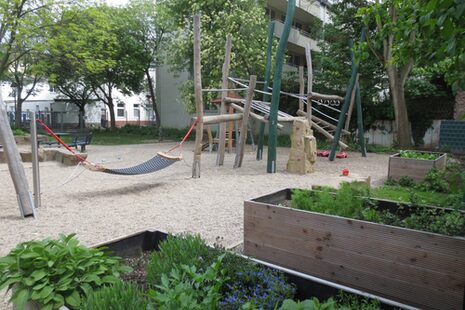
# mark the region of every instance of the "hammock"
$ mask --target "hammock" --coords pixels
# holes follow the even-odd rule
[[[83,162],[83,166],[89,170],[102,172],[110,174],[119,175],[135,175],[146,174],[156,172],[165,168],[169,166],[182,159],[182,156],[171,156],[166,154],[162,152],[158,152],[156,156],[149,160],[136,166],[124,168],[117,168],[113,169],[107,168],[101,165]]]
[[[36,119],[37,122],[43,126],[46,131],[50,134],[79,160],[85,168],[91,171],[100,172],[117,175],[136,175],[152,173],[163,169],[182,159],[182,155],[175,156],[167,154],[177,148],[182,148],[182,144],[186,141],[188,137],[197,123],[196,119],[180,143],[169,150],[166,153],[162,152],[158,152],[156,156],[147,161],[132,167],[111,169],[99,164],[95,164],[82,157],[73,150],[60,138],[40,119]]]

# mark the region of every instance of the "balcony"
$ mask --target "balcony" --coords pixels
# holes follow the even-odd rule
[[[290,32],[288,41],[294,44],[303,48],[310,44],[311,50],[315,51],[320,52],[320,48],[317,46],[317,42],[311,38],[310,39],[310,34],[304,31],[294,27],[293,26]],[[282,34],[284,27],[284,23],[279,20],[273,20],[275,25],[274,34],[275,36],[280,38]]]

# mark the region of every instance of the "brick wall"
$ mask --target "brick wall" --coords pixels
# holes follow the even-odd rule
[[[455,96],[454,115],[454,119],[457,120],[461,120],[465,119],[465,91],[458,91],[456,97]]]

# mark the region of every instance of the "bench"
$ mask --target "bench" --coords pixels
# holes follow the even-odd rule
[[[92,139],[92,133],[75,133],[74,135],[73,133],[72,142],[67,146],[71,147],[75,147],[77,150],[78,146],[80,146],[80,150],[81,152],[85,152],[86,148],[86,146],[90,144]]]

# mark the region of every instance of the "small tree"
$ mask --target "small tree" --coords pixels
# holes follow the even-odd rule
[[[266,61],[267,29],[268,20],[265,14],[265,2],[261,0],[228,1],[228,0],[211,1],[195,0],[191,1],[179,0],[159,0],[157,7],[158,17],[160,22],[167,30],[171,39],[167,53],[167,60],[174,70],[192,72],[193,64],[193,43],[192,16],[196,13],[201,13],[202,41],[202,82],[205,87],[217,87],[221,86],[222,66],[224,59],[224,42],[229,33],[232,37],[231,71],[235,76],[246,78],[251,75],[263,76]],[[193,83],[187,83],[192,87],[182,87],[186,92],[193,93]],[[183,95],[188,100],[193,96]],[[194,102],[189,102],[191,108]]]
[[[403,1],[399,0],[386,0],[381,3],[378,1],[366,8],[360,9],[359,13],[367,26],[375,24],[375,28],[371,28],[371,34],[368,38],[368,45],[371,51],[376,58],[385,68],[389,81],[391,101],[394,107],[395,121],[397,132],[397,142],[400,147],[408,147],[412,145],[412,136],[405,97],[405,83],[414,65],[416,54],[418,26],[416,22],[417,2],[414,0]]]

